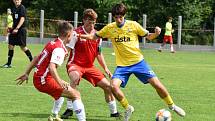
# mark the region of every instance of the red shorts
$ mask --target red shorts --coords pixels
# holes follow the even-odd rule
[[[35,77],[34,75],[33,81],[35,88],[41,92],[45,93],[51,96],[56,100],[60,98],[62,93],[64,89],[51,77],[45,78],[45,79],[42,83],[41,78],[42,77]]]
[[[77,71],[79,73],[80,77],[79,81],[76,83],[79,84],[82,77],[92,84],[93,86],[97,86],[98,81],[99,82],[104,78],[105,78],[104,74],[98,69],[93,66],[94,67],[87,68],[79,66],[75,64],[71,64],[67,65],[67,70],[68,74],[73,71]]]
[[[166,44],[168,41],[171,45],[173,43],[173,39],[172,36],[168,36],[164,35],[164,39],[163,40]]]

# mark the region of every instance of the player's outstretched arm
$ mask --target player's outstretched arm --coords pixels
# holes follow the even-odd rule
[[[26,69],[25,73],[18,77],[15,81],[17,81],[17,83],[15,84],[19,85],[24,84],[22,83],[26,81],[27,84],[28,82],[28,77],[30,73],[35,66],[38,61],[38,56],[37,56],[35,57],[34,58],[31,62]]]
[[[99,38],[94,34],[78,34],[78,37],[83,39],[92,40],[97,40]]]
[[[155,33],[149,33],[146,37],[148,40],[152,40],[159,36],[161,32],[161,28],[157,26],[155,28]]]

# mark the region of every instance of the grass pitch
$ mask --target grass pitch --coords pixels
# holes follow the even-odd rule
[[[174,54],[167,52],[167,51],[160,53],[155,50],[143,50],[143,53],[146,60],[151,66],[157,75],[169,91],[175,103],[183,108],[186,112],[186,117],[182,118],[178,116],[173,112],[172,112],[173,121],[214,121],[215,103],[214,104],[215,94],[215,89],[214,87],[215,83],[214,79],[215,71],[215,54],[212,52],[177,52]],[[43,94],[37,91],[32,84],[32,76],[29,80],[29,83],[22,86],[16,86],[16,82],[14,81],[25,69],[29,62],[24,53],[16,46],[12,64],[13,68],[9,69],[0,68],[0,121],[46,121],[52,108],[53,101],[51,97],[45,94]],[[158,96],[153,88],[149,85],[143,85],[132,75],[127,86],[123,91],[127,97],[130,103],[134,106],[135,110],[134,114],[132,116],[131,121],[155,121],[155,115],[158,110],[166,107],[165,103]],[[92,87],[89,83],[82,79],[79,89],[82,95],[82,99],[85,105],[88,121],[114,121],[115,119],[109,117],[109,112],[108,107],[104,100],[104,96],[101,89]],[[103,48],[103,53],[104,53],[106,62],[112,72],[114,71],[115,65],[115,56],[111,55],[113,49],[107,48]],[[7,60],[7,45],[3,43],[0,43],[0,64],[4,65]],[[42,49],[44,45],[27,45],[31,50],[33,55],[37,55]],[[60,67],[58,71],[63,79],[68,80],[64,63],[64,65]],[[123,113],[123,110],[118,102],[118,111]],[[65,110],[66,104],[65,102],[60,114]],[[75,116],[73,118],[65,121],[73,121],[77,120]]]

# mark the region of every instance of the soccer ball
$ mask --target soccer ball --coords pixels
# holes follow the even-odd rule
[[[163,109],[159,110],[156,114],[156,121],[171,121],[172,120],[171,113],[166,109]]]

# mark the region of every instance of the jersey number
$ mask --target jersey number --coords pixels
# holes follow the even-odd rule
[[[40,56],[41,56],[40,60],[38,61],[38,65],[39,65],[43,62],[46,57],[47,57],[48,53],[46,50],[43,50],[43,51]]]

